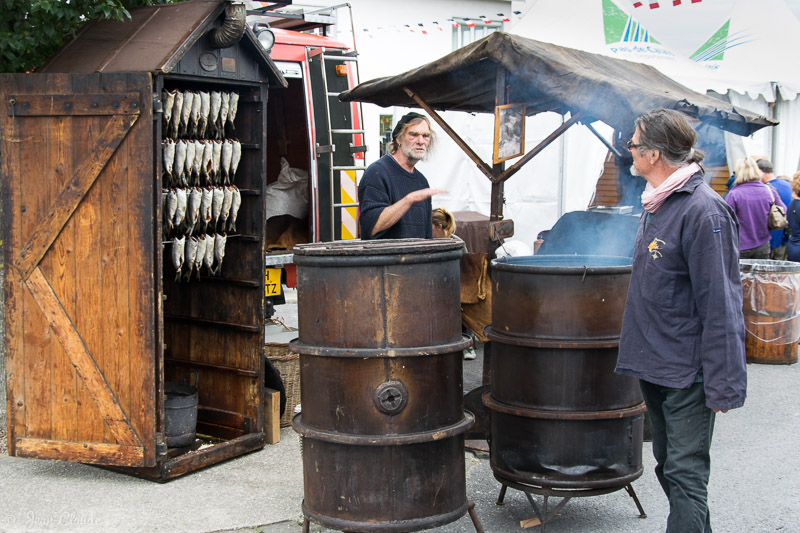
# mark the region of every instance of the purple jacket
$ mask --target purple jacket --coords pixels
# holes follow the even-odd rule
[[[653,215],[643,214],[636,237],[631,278],[623,321],[616,372],[632,376],[659,385],[680,389],[689,388],[702,373],[707,406],[712,409],[731,409],[743,406],[746,394],[745,335],[739,265],[738,226],[731,208],[704,182],[701,173],[696,173],[684,186],[673,193]]]
[[[751,181],[734,186],[724,199],[733,209],[738,219],[739,225],[739,244],[741,250],[748,250],[762,245],[770,241],[771,237],[768,226],[768,216],[772,200],[769,191],[769,186],[760,181]],[[772,190],[776,205],[786,208],[777,191]]]

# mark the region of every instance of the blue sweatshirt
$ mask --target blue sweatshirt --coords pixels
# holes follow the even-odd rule
[[[362,177],[358,189],[360,213],[359,219],[361,238],[365,240],[376,239],[433,238],[431,221],[432,203],[430,198],[424,201],[413,204],[407,213],[393,226],[372,236],[372,230],[384,208],[397,202],[411,192],[429,187],[427,179],[416,168],[411,174],[402,168],[392,156],[387,154],[369,166]]]
[[[668,387],[686,389],[702,376],[708,408],[724,410],[744,405],[746,391],[745,336],[738,242],[738,224],[734,213],[721,197],[704,182],[701,174],[697,173],[681,188],[674,192],[654,214],[643,213],[636,237],[631,278],[624,315],[616,372]]]

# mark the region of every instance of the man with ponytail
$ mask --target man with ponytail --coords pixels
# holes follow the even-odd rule
[[[622,328],[616,372],[638,378],[650,418],[653,452],[657,463],[655,473],[670,503],[667,533],[711,533],[707,486],[710,474],[710,447],[716,413],[743,406],[746,394],[746,374],[741,283],[739,269],[739,230],[735,213],[703,179],[703,153],[694,147],[698,136],[684,115],[674,110],[657,109],[638,117],[628,148],[633,158],[631,173],[648,181],[642,197],[643,210],[635,243],[631,277]]]

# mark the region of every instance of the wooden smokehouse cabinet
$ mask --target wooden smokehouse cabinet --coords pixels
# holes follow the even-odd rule
[[[264,446],[263,379],[266,117],[268,88],[287,84],[248,28],[238,18],[237,8],[218,0],[195,0],[131,10],[132,21],[91,23],[38,73],[0,75],[3,224],[4,235],[7,402],[9,455],[104,465],[161,482]],[[241,142],[240,162],[230,181],[242,198],[235,230],[227,224],[203,232],[226,235],[225,256],[215,275],[205,267],[177,282],[171,254],[175,237],[191,233],[186,227],[170,228],[164,217],[170,188],[191,189],[187,184],[170,185],[164,162],[164,143],[200,140]],[[174,130],[163,123],[167,93],[236,93],[239,105],[233,124],[216,134]],[[168,447],[165,423],[165,382],[180,382],[189,371],[198,377],[197,439],[182,447]],[[191,173],[204,189],[206,179],[226,181],[215,174]]]

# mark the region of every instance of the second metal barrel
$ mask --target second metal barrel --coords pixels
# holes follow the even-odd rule
[[[463,411],[462,350],[471,343],[461,335],[459,265],[463,245],[453,240],[350,241],[297,246],[293,254],[297,266],[299,338],[290,348],[300,354],[302,413],[293,419],[293,427],[303,436],[304,514],[313,521],[344,531],[411,531],[430,528],[457,520],[468,511],[462,438],[474,420]]]
[[[492,262],[493,301],[491,329],[488,336],[492,342],[491,390],[484,395],[484,403],[491,411],[491,466],[498,479],[544,488],[593,489],[625,486],[642,474],[641,451],[644,407],[637,380],[614,374],[623,314],[631,270],[631,260],[623,257],[542,255],[499,259]]]

